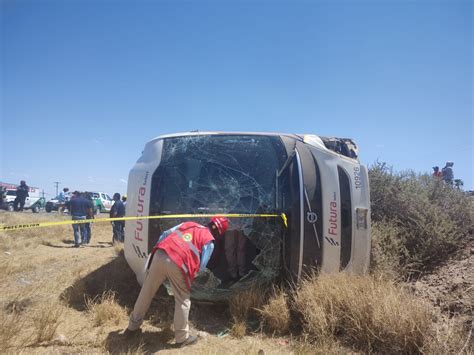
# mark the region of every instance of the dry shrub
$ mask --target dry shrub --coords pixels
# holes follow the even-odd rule
[[[294,306],[296,310],[302,316],[303,329],[318,343],[325,342],[329,339],[339,340],[348,345],[367,352],[398,353],[411,353],[418,352],[424,345],[430,330],[432,316],[427,305],[417,300],[394,283],[388,280],[367,276],[351,276],[342,274],[321,275],[317,279],[313,277],[303,281],[294,299]]]
[[[32,304],[32,302],[31,298],[22,298],[19,294],[16,298],[9,302],[8,302],[4,308],[5,311],[10,314],[14,314],[15,313],[20,314],[27,310]]]
[[[384,222],[373,222],[371,226],[371,235],[372,239],[370,263],[372,273],[379,274],[385,274],[392,278],[397,279],[409,275],[411,270],[415,270],[416,266],[409,262],[409,252],[405,244],[406,240],[404,236],[404,230],[395,222],[386,221]]]
[[[1,310],[0,313],[0,352],[4,353],[13,346],[16,338],[23,328],[25,323],[19,312],[13,311],[8,313]]]
[[[429,335],[428,341],[426,341],[422,350],[426,354],[474,354],[474,344],[472,340],[472,325],[469,333],[465,334],[462,329],[462,326],[458,320],[454,319],[447,319],[444,317],[439,317],[438,322],[434,323],[433,322],[432,331]]]
[[[265,327],[272,332],[276,333],[281,335],[286,333],[289,329],[290,323],[290,312],[287,301],[288,297],[286,293],[283,289],[279,288],[275,288],[267,304],[264,305],[263,308],[258,310],[262,318],[262,322]]]
[[[95,325],[100,326],[106,323],[110,322],[116,325],[118,325],[122,319],[126,318],[126,312],[116,301],[114,292],[106,291],[99,297],[94,299],[86,299],[86,307],[89,313],[93,316]]]
[[[418,175],[411,171],[396,173],[384,163],[377,163],[369,169],[372,218],[374,229],[372,256],[373,260],[372,265],[378,268],[386,269],[391,267],[403,277],[430,269],[441,262],[447,260],[452,252],[461,247],[472,227],[471,202],[467,196],[461,191],[451,187],[436,179],[426,174]]]
[[[233,321],[232,332],[236,337],[240,337],[244,336],[247,328],[247,325],[249,321],[257,318],[258,309],[262,308],[263,303],[264,304],[267,293],[262,285],[254,284],[253,286],[246,290],[239,292],[229,300],[229,310]]]
[[[246,321],[238,320],[234,320],[234,321],[230,330],[231,335],[239,339],[243,338],[246,334],[247,326],[245,322]]]
[[[44,303],[42,307],[37,309],[35,314],[33,316],[33,323],[35,331],[34,336],[34,343],[38,344],[43,342],[52,340],[58,327],[61,322],[61,317],[63,313],[64,309],[59,303],[50,301],[51,302]]]
[[[229,300],[229,310],[232,317],[236,321],[247,321],[249,317],[256,315],[256,310],[262,307],[266,297],[266,293],[262,286],[254,285],[248,289],[238,293]]]

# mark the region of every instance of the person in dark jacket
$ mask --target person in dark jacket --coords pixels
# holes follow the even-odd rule
[[[83,196],[90,202],[90,205],[92,209],[92,213],[87,215],[86,218],[87,219],[94,219],[94,213],[95,215],[94,208],[94,202],[93,202],[91,193],[86,191]],[[87,223],[83,224],[85,225],[87,236],[88,244],[90,243],[92,236],[92,228],[91,223]]]
[[[2,186],[0,186],[0,209],[3,208],[3,202],[5,197],[4,196],[5,192],[5,188]]]
[[[16,197],[14,201],[14,210],[17,211],[23,211],[25,203],[27,197],[29,197],[29,188],[24,180],[20,181],[20,186],[17,187],[16,193]]]
[[[66,205],[72,217],[72,220],[86,220],[88,217],[93,216],[92,203],[81,195],[82,194],[77,191],[73,193],[76,197],[68,201]],[[89,244],[89,239],[86,227],[84,222],[79,224],[73,224],[74,236],[74,247],[80,247],[81,243],[83,245]]]
[[[454,164],[455,163],[447,161],[445,166],[442,170],[442,175],[443,181],[447,184],[452,186],[454,180],[454,176],[452,167],[453,167]]]
[[[121,197],[119,193],[115,193],[113,196],[114,203],[110,211],[110,218],[119,218],[125,216],[125,207],[122,201],[121,202]],[[124,221],[112,221],[113,231],[113,236],[112,243],[119,242],[124,242]]]

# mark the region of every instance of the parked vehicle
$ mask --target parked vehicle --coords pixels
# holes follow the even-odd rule
[[[350,139],[321,137],[314,135],[277,134],[271,133],[193,132],[189,133],[161,136],[147,143],[141,156],[130,172],[128,182],[127,216],[136,216],[209,213],[213,214],[240,213],[244,214],[285,213],[288,220],[287,229],[279,218],[248,218],[230,219],[230,230],[235,230],[247,237],[245,253],[247,273],[232,285],[225,282],[229,277],[225,249],[226,237],[216,240],[214,252],[206,272],[198,277],[193,284],[192,297],[196,299],[215,300],[229,297],[234,291],[248,288],[256,282],[271,282],[281,276],[297,282],[309,271],[333,272],[344,271],[364,274],[369,267],[370,245],[370,207],[368,169],[359,163],[357,145]],[[126,221],[124,256],[141,284],[143,282],[145,261],[162,232],[188,219],[174,218]],[[205,224],[210,218],[194,218],[196,222]]]
[[[96,213],[105,212],[110,212],[111,207],[114,203],[113,199],[107,194],[103,192],[89,192],[90,195],[95,204],[95,208],[98,212]]]
[[[65,212],[66,210],[65,201],[60,199],[59,195],[55,197],[46,202],[45,209],[45,211],[49,213],[53,211],[57,211],[61,213]]]
[[[29,192],[29,197],[26,198],[25,202],[24,209],[31,209],[33,213],[37,213],[45,207],[45,199],[40,196],[40,192],[39,188],[34,187],[30,187]],[[16,198],[16,188],[7,188],[6,190],[2,208],[10,211],[14,211],[14,202]]]
[[[102,212],[109,212],[113,204],[113,200],[106,193],[100,192],[87,192],[88,196],[86,196],[91,198],[93,202],[93,206],[94,214],[98,214]],[[60,200],[59,196],[56,197],[47,202],[45,208],[46,212],[57,211],[62,211],[65,207],[65,203]]]

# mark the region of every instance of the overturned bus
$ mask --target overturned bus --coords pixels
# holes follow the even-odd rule
[[[193,299],[210,300],[224,299],[236,291],[242,290],[257,282],[272,282],[281,277],[299,281],[308,271],[329,272],[345,271],[362,274],[368,270],[370,247],[370,216],[369,185],[367,168],[359,163],[357,145],[350,139],[332,138],[308,135],[242,132],[190,132],[160,136],[147,143],[142,154],[129,174],[128,189],[127,216],[148,216],[163,215],[171,218],[126,221],[125,230],[125,257],[141,285],[144,279],[146,260],[162,232],[189,219],[205,225],[209,217],[178,218],[179,214],[257,214],[253,217],[229,218],[230,226],[223,238],[216,240],[213,254],[205,272],[200,273],[193,283],[192,295]],[[268,218],[261,215],[282,213],[287,217],[287,226],[280,217]]]

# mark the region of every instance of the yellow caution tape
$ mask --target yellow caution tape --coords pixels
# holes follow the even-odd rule
[[[68,225],[88,223],[96,223],[133,220],[158,219],[187,218],[199,218],[219,216],[231,218],[275,218],[280,217],[287,228],[287,217],[283,212],[281,214],[184,214],[166,215],[144,216],[129,217],[109,218],[90,219],[80,220],[70,220],[51,222],[43,222],[9,225],[0,224],[0,231],[10,231],[24,229],[38,228],[62,225]]]

